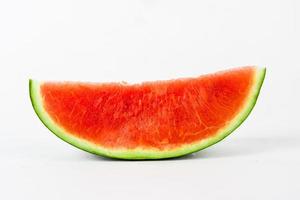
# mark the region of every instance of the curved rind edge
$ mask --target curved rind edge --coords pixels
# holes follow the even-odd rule
[[[108,149],[92,143],[83,139],[74,136],[55,123],[44,109],[42,102],[42,98],[40,94],[40,82],[30,79],[29,82],[29,90],[31,102],[34,109],[39,118],[46,127],[58,137],[70,144],[78,148],[91,153],[102,156],[113,158],[133,160],[156,159],[161,159],[177,157],[189,154],[206,148],[212,145],[217,143],[222,140],[229,135],[242,124],[249,115],[254,107],[256,103],[258,97],[265,77],[266,72],[266,68],[262,68],[256,67],[256,73],[255,80],[248,98],[244,107],[239,113],[226,127],[219,131],[215,136],[205,139],[193,144],[183,145],[175,149],[169,150],[161,151],[154,149],[144,149],[140,148],[132,149]]]

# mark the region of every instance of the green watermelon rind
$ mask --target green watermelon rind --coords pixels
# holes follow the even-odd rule
[[[230,134],[242,124],[249,115],[254,107],[256,103],[258,97],[265,77],[266,72],[266,68],[261,68],[257,67],[256,70],[255,80],[251,90],[243,108],[232,121],[230,121],[226,127],[216,133],[216,135],[211,137],[192,144],[186,144],[174,149],[168,150],[147,149],[143,148],[129,149],[109,149],[92,143],[86,140],[76,137],[65,130],[53,121],[49,115],[43,107],[42,98],[40,94],[40,82],[35,80],[29,79],[29,86],[30,98],[34,109],[39,118],[46,127],[58,137],[70,144],[78,148],[91,153],[94,154],[106,157],[121,159],[135,160],[152,159],[160,159],[177,157],[185,155],[202,150],[212,145],[217,143],[222,140]]]

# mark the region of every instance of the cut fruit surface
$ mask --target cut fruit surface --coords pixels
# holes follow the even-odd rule
[[[138,84],[106,83],[60,82],[49,82],[30,80],[29,84],[31,101],[35,111],[43,123],[57,136],[67,142],[83,150],[99,155],[116,158],[127,159],[158,159],[182,156],[205,148],[223,139],[238,127],[247,117],[256,103],[266,72],[265,68],[251,67],[242,67],[199,77],[142,83]]]

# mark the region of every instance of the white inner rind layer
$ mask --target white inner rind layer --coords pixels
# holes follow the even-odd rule
[[[75,136],[64,129],[52,120],[50,116],[44,108],[40,88],[41,82],[34,80],[30,80],[29,83],[30,96],[33,107],[36,113],[45,126],[57,136],[66,142],[78,148],[91,153],[107,157],[123,159],[130,159],[134,160],[141,159],[161,159],[181,156],[195,152],[208,147],[222,140],[240,126],[250,113],[255,105],[266,73],[266,69],[257,67],[252,88],[251,89],[243,107],[237,115],[223,128],[218,131],[214,136],[189,144],[185,144],[176,148],[168,150],[162,150],[147,148],[142,148],[128,149],[124,148],[112,149],[101,146]]]

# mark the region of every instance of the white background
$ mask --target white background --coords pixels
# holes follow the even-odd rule
[[[0,0],[0,159],[0,199],[42,199],[46,200],[67,199],[235,199],[290,199],[300,199],[300,140],[299,129],[300,43],[300,3],[296,0],[226,0],[181,1],[169,0],[104,1],[54,0],[50,1],[32,0]],[[31,106],[28,93],[28,78],[64,80],[99,81],[118,81],[122,80],[132,82],[192,76],[242,65],[253,65],[266,66],[268,70],[264,86],[256,107],[244,124],[228,138],[220,143],[199,153],[179,159],[159,161],[120,161],[105,159],[78,150],[58,139],[45,128],[35,115]]]

